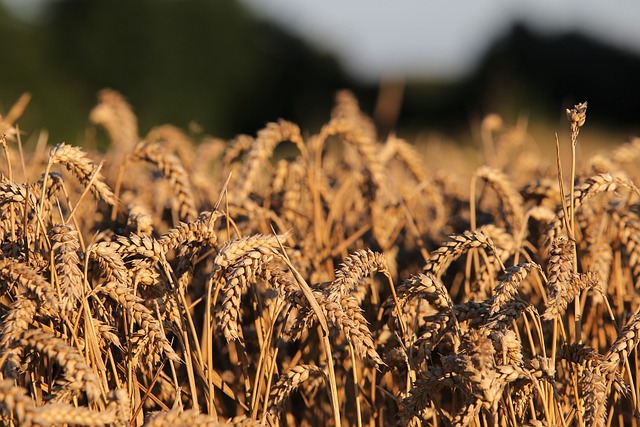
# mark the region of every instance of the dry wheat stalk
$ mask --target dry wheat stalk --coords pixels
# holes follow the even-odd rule
[[[116,328],[105,322],[101,320],[94,318],[90,318],[89,321],[96,333],[99,344],[101,348],[107,347],[111,343],[122,350],[122,345],[118,336]]]
[[[503,329],[511,326],[512,322],[520,317],[523,312],[531,307],[529,303],[517,297],[507,302],[499,311],[498,311],[486,319],[486,322],[483,326],[490,330],[494,331]],[[472,326],[477,326],[481,318],[475,318],[471,323]]]
[[[515,392],[512,394],[514,410],[517,422],[523,425],[526,412],[529,409],[528,406],[531,400],[535,385],[533,382],[522,382],[521,384],[517,384]]]
[[[347,90],[339,90],[335,96],[336,103],[334,107],[331,111],[331,119],[340,119],[349,120],[359,127],[361,133],[368,137],[375,138],[376,130],[373,120],[361,111],[358,100],[353,93]]]
[[[233,167],[234,163],[240,162],[242,156],[248,152],[254,143],[255,139],[248,135],[239,135],[229,142],[223,157],[224,175],[228,176],[231,171],[237,169]],[[235,165],[239,168],[242,165]]]
[[[604,376],[596,372],[589,370],[585,370],[582,375],[579,381],[579,385],[582,390],[584,402],[583,404],[585,409],[584,418],[584,424],[597,427],[602,427],[606,426],[607,418],[606,409],[607,381]]]
[[[337,424],[518,426],[632,424],[634,415],[623,406],[640,406],[621,378],[634,379],[639,314],[633,315],[618,334],[618,325],[640,305],[635,289],[640,276],[640,238],[636,196],[610,197],[622,187],[636,192],[633,164],[622,157],[639,155],[637,140],[609,156],[589,156],[584,164],[572,165],[569,196],[562,201],[554,171],[537,155],[530,155],[522,120],[513,130],[496,116],[486,117],[480,129],[488,166],[481,166],[473,177],[487,182],[480,198],[484,211],[476,218],[469,207],[474,202],[457,180],[461,170],[474,171],[465,149],[450,149],[462,166],[432,173],[412,146],[392,135],[381,144],[373,121],[361,111],[353,94],[340,92],[329,122],[305,141],[298,125],[283,121],[269,125],[254,138],[241,135],[228,144],[205,136],[197,149],[181,130],[168,126],[154,128],[139,146],[136,119],[130,107],[117,92],[103,91],[90,119],[106,128],[114,143],[107,154],[93,153],[94,164],[81,149],[61,144],[53,149],[44,177],[39,170],[47,137],[40,137],[35,152],[25,152],[24,184],[13,179],[12,166],[21,163],[15,144],[18,128],[1,119],[0,147],[6,157],[0,166],[8,178],[0,178],[0,407],[3,423],[14,425],[227,425],[258,424],[279,425]],[[104,158],[110,180],[116,167],[123,173],[114,180],[123,210],[107,214],[69,196],[89,192],[114,204],[96,165]],[[174,186],[144,174],[134,183],[124,173],[124,160],[132,157],[154,161]],[[602,298],[584,293],[579,301],[586,314],[573,320],[563,312],[583,288],[597,285]],[[584,105],[569,111],[573,152],[584,116]],[[281,141],[296,143],[299,153],[281,161],[272,157]],[[66,182],[48,169],[55,163],[64,164],[82,183]],[[303,387],[306,405],[284,405],[295,387]],[[548,289],[527,275],[542,265],[549,274]],[[332,399],[315,396],[320,381],[327,383]],[[557,345],[577,333],[586,344]],[[384,273],[391,286],[380,286],[370,275]],[[225,224],[210,206],[224,206]],[[289,260],[281,251],[280,240],[287,238]],[[288,235],[269,236],[272,226]],[[603,314],[610,303],[615,319]],[[179,201],[169,213],[166,200]],[[170,339],[179,341],[180,359]],[[222,421],[237,414],[250,418]],[[243,340],[231,346],[222,338]],[[393,282],[402,283],[393,296]],[[282,339],[290,331],[296,340]],[[492,167],[505,165],[507,173]]]
[[[322,292],[328,295],[338,295],[345,297],[351,295],[355,297],[358,304],[361,304],[367,289],[366,286],[362,286],[363,280],[374,272],[381,272],[388,275],[389,274],[386,261],[383,255],[367,249],[355,252],[346,257],[334,274],[335,279],[331,282],[327,284],[322,284]],[[310,307],[301,307],[297,320],[298,326],[294,330],[301,331],[309,326],[313,314]],[[294,297],[299,301],[303,301],[298,292]],[[295,331],[294,336],[299,335]]]
[[[584,269],[595,273],[598,282],[605,292],[608,285],[611,272],[611,267],[613,262],[614,254],[610,244],[607,241],[600,240],[589,243],[586,252],[582,254],[580,259]],[[602,294],[597,292],[594,295],[594,300],[598,302],[602,301]]]
[[[487,331],[472,329],[462,337],[461,349],[458,355],[447,356],[443,362],[443,367],[452,369],[459,375],[469,381],[468,390],[469,395],[477,400],[483,407],[492,413],[496,413],[498,404],[507,381],[497,369],[494,358],[495,349]]]
[[[113,412],[114,418],[113,425],[114,423],[116,427],[125,426],[130,422],[132,408],[131,407],[131,402],[127,393],[124,389],[115,389],[108,393],[109,402],[106,409]]]
[[[338,294],[331,294],[321,290],[314,289],[313,294],[329,323],[338,328],[345,336],[348,342],[352,345],[355,352],[361,359],[371,361],[380,365],[384,364],[375,348],[371,332],[356,299],[351,296],[342,297]],[[301,312],[288,333],[295,340],[299,339],[304,332],[313,326],[315,319],[313,312],[309,310],[308,303],[301,296],[297,295],[290,298],[292,302],[302,305]]]
[[[37,193],[31,192],[28,193],[27,185],[20,185],[10,181],[3,180],[0,184],[0,204],[3,205],[13,203],[23,206],[28,198],[31,209],[34,208],[38,205]]]
[[[313,195],[309,188],[309,183],[308,176],[309,172],[307,164],[300,156],[292,160],[284,160],[279,161],[275,172],[271,186],[271,196],[272,209],[280,215],[284,221],[295,230],[297,235],[302,236],[306,235],[314,225],[311,221],[312,217],[309,213],[313,211]]]
[[[496,352],[496,360],[501,362],[501,365],[507,366],[510,365],[516,367],[523,367],[524,363],[524,356],[522,352],[522,345],[516,333],[512,330],[502,330],[500,331],[494,331],[490,333]]]
[[[118,245],[117,250],[124,258],[128,257],[137,256],[148,259],[149,261],[158,262],[164,257],[165,253],[164,247],[153,237],[134,234],[130,234],[129,236],[117,236],[117,241]]]
[[[563,238],[559,238],[553,241],[550,252],[550,257],[548,267],[548,285],[550,292],[550,298],[555,299],[557,295],[562,295],[567,291],[574,274],[573,267],[574,257],[573,259],[575,243],[573,241]]]
[[[482,258],[482,260],[476,268],[474,280],[471,285],[469,299],[480,300],[488,298],[495,286],[495,278],[498,272],[504,269],[504,263],[518,252],[523,252],[518,248],[518,244],[512,234],[508,233],[506,229],[490,224],[486,224],[476,229],[491,239],[494,245],[492,250]]]
[[[264,248],[279,249],[279,242],[284,242],[287,238],[289,234],[277,235],[272,235],[254,234],[254,235],[243,237],[239,239],[224,243],[219,249],[214,261],[214,269],[213,274],[219,274],[221,269],[226,269],[234,263],[246,253],[255,250],[260,247]]]
[[[129,204],[127,207],[127,228],[130,232],[141,235],[151,236],[153,231],[153,217],[147,208],[138,204]]]
[[[420,155],[417,149],[406,141],[392,134],[388,136],[387,140],[381,153],[380,154],[381,162],[384,164],[390,163],[391,159],[396,158],[406,166],[418,183],[421,183],[428,180],[428,176],[424,165],[420,160]]]
[[[265,268],[274,258],[280,256],[277,251],[281,242],[286,239],[288,235],[266,235],[256,234],[225,243],[220,248],[215,258],[212,272],[209,278],[209,286],[213,289],[221,288],[219,299],[220,305],[216,315],[219,323],[224,332],[225,338],[229,341],[238,339],[238,325],[240,305],[240,298],[243,292],[247,290],[249,283],[260,277]]]
[[[451,427],[465,427],[470,426],[472,422],[478,415],[482,409],[482,405],[479,399],[474,398],[470,398],[462,404],[462,409],[452,418],[451,423]]]
[[[441,389],[445,387],[454,387],[457,383],[452,373],[443,371],[442,367],[432,366],[427,370],[419,373],[418,378],[413,383],[409,395],[402,399],[402,410],[397,424],[401,426],[416,425],[411,423],[418,417],[421,423],[425,423],[427,412],[431,407],[441,393]]]
[[[358,302],[354,297],[348,296],[340,299],[341,309],[334,312],[331,310],[332,304],[320,305],[327,309],[327,318],[331,320],[335,318],[334,324],[340,328],[349,342],[353,347],[356,353],[361,359],[374,362],[377,365],[383,366],[384,364],[377,351],[374,344],[371,331],[368,327],[368,323]],[[356,327],[351,329],[351,323]]]
[[[448,332],[458,332],[454,316],[448,311],[441,311],[433,315],[424,317],[424,321],[426,325],[419,333],[412,346],[418,350],[418,354],[421,359],[424,356],[430,356],[435,348]]]
[[[475,322],[474,326],[480,325],[484,324],[489,313],[490,307],[489,301],[478,302],[474,301],[467,301],[467,302],[456,304],[452,307],[454,314],[459,322],[463,322],[468,321]]]

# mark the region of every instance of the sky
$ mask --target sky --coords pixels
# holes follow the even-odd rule
[[[336,54],[349,72],[366,79],[376,79],[386,76],[429,76],[457,78],[469,71],[495,39],[508,30],[515,21],[524,21],[540,32],[560,32],[578,30],[597,39],[640,53],[640,1],[630,0],[401,0],[241,0],[257,13],[281,24],[319,48]]]
[[[492,42],[517,21],[526,22],[537,31],[557,33],[576,30],[600,40],[640,53],[640,2],[635,0],[417,0],[239,0],[260,17],[276,22],[321,50],[336,55],[346,70],[357,78],[372,81],[382,78],[419,76],[455,79],[470,71]],[[39,6],[48,0],[3,0],[22,15],[37,13]]]

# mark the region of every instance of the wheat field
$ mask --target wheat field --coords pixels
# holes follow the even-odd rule
[[[459,153],[458,169],[434,170],[424,165],[424,152],[393,134],[381,141],[371,119],[362,113],[352,93],[341,91],[326,123],[314,134],[284,120],[269,124],[253,136],[241,135],[229,141],[190,134],[167,124],[139,136],[136,115],[120,93],[103,89],[88,119],[105,130],[111,142],[106,153],[48,140],[45,133],[28,136],[16,124],[28,110],[25,96],[0,120],[2,151],[0,193],[0,406],[3,426],[392,426],[638,426],[638,346],[640,330],[640,192],[637,186],[640,139],[578,161],[579,135],[589,131],[586,102],[567,111],[569,140],[558,140],[556,158],[538,154],[521,124],[510,126],[493,114],[481,121],[483,164],[476,168]],[[291,149],[277,150],[284,141]]]

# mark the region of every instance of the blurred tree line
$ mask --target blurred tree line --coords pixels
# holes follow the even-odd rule
[[[272,25],[255,18],[237,1],[181,0],[113,0],[107,1],[59,0],[46,3],[43,21],[30,23],[17,21],[0,2],[0,39],[2,43],[2,65],[0,69],[0,114],[5,113],[22,92],[29,91],[34,96],[26,114],[19,122],[24,130],[47,128],[55,142],[80,136],[98,90],[105,87],[116,89],[126,96],[138,114],[142,133],[159,124],[171,123],[183,128],[194,122],[213,135],[229,138],[238,133],[254,133],[268,122],[282,117],[312,126],[327,117],[336,90],[347,87],[358,89],[361,85],[346,76],[332,56],[317,51]]]
[[[195,122],[207,133],[227,139],[239,133],[255,134],[266,122],[284,118],[298,123],[311,132],[327,119],[335,91],[346,87],[356,93],[365,111],[373,114],[380,86],[356,81],[343,72],[335,58],[308,45],[279,28],[252,15],[238,1],[182,0],[59,0],[47,2],[41,21],[23,22],[12,16],[0,1],[0,40],[2,47],[0,70],[0,114],[4,114],[21,93],[30,91],[34,97],[19,125],[28,132],[44,128],[50,130],[51,142],[81,143],[97,91],[108,86],[126,95],[138,115],[142,134],[155,125],[170,123],[185,128]],[[402,135],[430,128],[457,133],[469,131],[470,119],[495,111],[512,120],[523,112],[553,121],[563,120],[564,109],[580,101],[589,100],[589,122],[636,134],[639,121],[635,104],[640,95],[635,76],[640,75],[640,60],[638,56],[577,34],[541,35],[518,23],[493,45],[475,70],[459,81],[428,81],[417,79],[401,82],[394,102],[402,102],[397,122],[383,124],[384,131],[396,126]]]

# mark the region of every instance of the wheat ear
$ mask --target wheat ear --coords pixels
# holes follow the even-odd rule
[[[104,181],[104,177],[98,172],[98,168],[91,161],[81,148],[62,143],[55,146],[50,152],[49,165],[60,164],[65,166],[84,186],[89,187],[91,191],[97,199],[102,199],[110,205],[115,205],[117,201],[115,195],[108,185]]]
[[[277,417],[290,395],[294,391],[303,383],[313,376],[321,376],[327,384],[326,374],[322,368],[315,365],[297,365],[284,372],[275,384],[271,387],[269,403],[269,412],[272,417]]]
[[[51,333],[41,330],[33,329],[25,332],[13,345],[22,351],[32,349],[46,355],[57,362],[59,366],[63,368],[65,372],[65,376],[69,382],[68,386],[70,390],[77,390],[84,389],[90,401],[97,401],[101,395],[100,385],[96,376],[91,368],[86,364],[84,359],[77,349],[69,345],[62,339],[55,336]]]
[[[505,220],[511,231],[514,235],[520,232],[524,219],[523,198],[513,186],[509,177],[501,171],[487,166],[483,166],[475,171],[475,176],[484,179],[496,192],[502,204]]]
[[[61,307],[65,312],[69,319],[79,304],[83,293],[84,281],[79,255],[80,247],[79,234],[71,225],[56,225],[50,231],[50,238],[53,244],[52,249],[54,254],[54,258],[56,273],[61,294]]]
[[[189,176],[184,168],[180,159],[156,142],[149,142],[142,140],[136,147],[131,157],[135,160],[144,160],[156,166],[164,178],[167,179],[176,195],[178,208],[178,216],[180,220],[187,221],[192,221],[197,217],[198,213],[197,205],[189,178]]]

